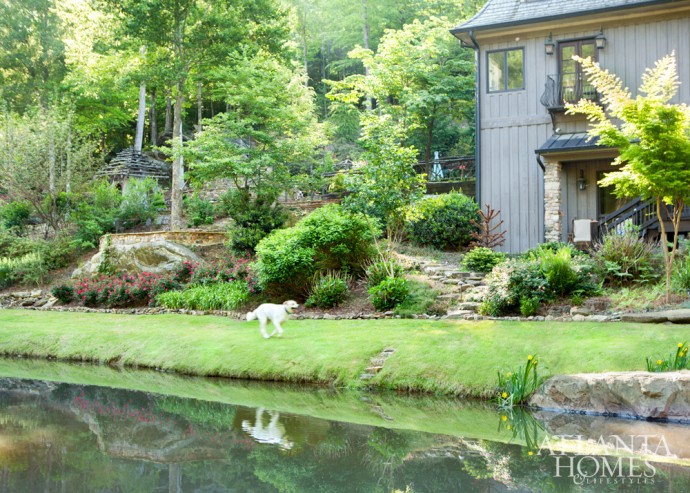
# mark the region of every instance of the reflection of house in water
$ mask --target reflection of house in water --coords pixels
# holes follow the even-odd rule
[[[279,422],[280,413],[275,411],[268,411],[271,420],[265,425],[264,415],[265,409],[261,407],[256,409],[256,413],[254,425],[248,420],[242,420],[242,429],[253,437],[258,443],[273,444],[277,444],[282,448],[288,450],[294,446],[294,442],[290,441],[286,434],[285,426]]]

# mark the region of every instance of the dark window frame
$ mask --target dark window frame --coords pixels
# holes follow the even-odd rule
[[[525,76],[525,48],[523,47],[508,48],[502,49],[490,50],[486,52],[486,70],[487,78],[486,87],[487,93],[493,94],[511,92],[522,91],[526,89]],[[517,51],[521,51],[522,57],[522,65],[521,69],[522,75],[522,86],[519,88],[513,88],[511,89],[507,88],[508,84],[508,58],[507,53],[511,51]],[[504,64],[502,89],[492,90],[490,86],[490,55],[494,53],[498,53],[500,52],[504,54]]]

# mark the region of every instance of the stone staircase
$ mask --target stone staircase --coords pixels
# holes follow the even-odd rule
[[[475,314],[486,292],[485,278],[486,274],[482,273],[462,271],[451,265],[432,262],[423,262],[419,270],[430,278],[429,279],[444,286],[443,292],[437,299],[447,301],[451,307],[447,318],[462,318]]]

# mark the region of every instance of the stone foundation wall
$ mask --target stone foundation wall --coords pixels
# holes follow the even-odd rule
[[[186,246],[209,246],[223,244],[227,239],[226,234],[221,232],[210,232],[198,230],[188,230],[186,231],[166,231],[135,233],[115,234],[110,235],[111,241],[111,245],[116,246],[168,241]],[[100,239],[100,249],[103,249],[105,236]]]
[[[562,241],[562,200],[561,177],[562,164],[557,161],[552,162],[545,160],[544,183],[544,202],[545,200],[544,221],[545,239],[547,242],[554,241]]]

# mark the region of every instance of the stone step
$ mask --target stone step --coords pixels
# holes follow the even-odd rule
[[[371,367],[364,368],[366,372],[375,374],[379,372],[383,369],[383,366],[371,366]]]
[[[451,319],[464,319],[466,316],[475,314],[475,311],[469,310],[453,310],[448,312],[447,316],[444,318]]]
[[[454,293],[449,293],[447,294],[443,294],[438,296],[437,299],[440,300],[458,300],[459,298],[458,294]]]
[[[477,302],[463,302],[457,305],[457,310],[468,310],[473,312],[477,311],[481,303]]]
[[[375,374],[364,373],[360,375],[360,379],[363,380],[368,380],[373,378],[374,376],[375,378]]]

